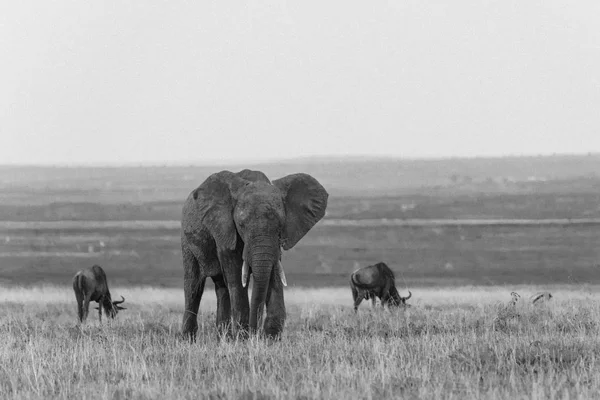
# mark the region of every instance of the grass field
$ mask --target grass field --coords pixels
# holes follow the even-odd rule
[[[418,161],[335,161],[260,166],[272,178],[299,171],[311,172],[331,191],[326,217],[282,258],[289,286],[285,292],[288,318],[281,342],[268,342],[255,337],[241,342],[218,338],[214,325],[216,302],[209,279],[201,308],[199,341],[192,345],[179,338],[183,304],[183,272],[181,260],[179,222],[182,201],[214,168],[203,167],[71,168],[0,167],[0,399],[90,398],[115,399],[154,399],[175,398],[238,399],[523,398],[600,398],[599,356],[600,352],[600,228],[600,180],[597,174],[600,156],[581,157],[567,157]],[[354,315],[348,280],[353,269],[384,260],[396,273],[399,292],[413,291],[409,311],[374,311],[366,301]],[[105,268],[113,297],[124,295],[127,309],[114,322],[99,324],[95,312],[83,327],[76,324],[74,295],[69,285],[75,271],[97,263]],[[555,295],[549,304],[534,307],[527,302],[529,294],[548,289]],[[513,309],[505,307],[513,290],[521,293],[523,301]],[[440,224],[438,220],[486,220],[486,224]],[[565,223],[548,219],[580,219],[588,223]],[[530,219],[526,224],[507,223],[507,219]],[[418,218],[423,224],[397,223]],[[385,218],[384,225],[367,220]]]
[[[382,311],[364,303],[356,316],[352,311],[350,290],[344,288],[290,289],[286,291],[288,317],[282,340],[271,342],[254,337],[247,341],[234,341],[219,338],[214,327],[215,295],[206,291],[201,308],[199,341],[192,345],[179,338],[183,298],[181,289],[116,286],[111,289],[114,296],[125,295],[128,309],[120,313],[114,322],[99,324],[95,312],[82,328],[76,324],[74,295],[69,287],[45,286],[30,288],[2,287],[0,293],[0,398],[43,398],[162,399],[166,398],[247,399],[286,399],[475,398],[530,399],[595,398],[600,397],[600,331],[600,287],[562,286],[530,286],[494,287],[413,288],[412,308],[407,311]],[[534,306],[528,303],[528,296],[541,289],[551,290],[554,296],[548,304]],[[519,292],[522,298],[515,308],[506,308],[512,290]]]

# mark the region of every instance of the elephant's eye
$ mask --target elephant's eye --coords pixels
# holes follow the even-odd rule
[[[267,218],[273,223],[279,223],[281,222],[283,218],[281,217],[279,213],[275,212],[271,212],[267,213]]]

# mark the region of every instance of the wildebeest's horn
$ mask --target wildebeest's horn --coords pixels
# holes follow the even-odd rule
[[[278,267],[277,265],[279,275],[284,286],[287,286],[287,283],[283,267],[280,260],[279,262],[278,260]]]
[[[121,295],[122,299],[121,301],[113,301],[113,305],[117,305],[123,303],[125,300],[123,296],[122,297]]]
[[[241,276],[242,282],[242,286],[245,287],[247,286],[249,273],[249,268],[245,259],[243,260],[242,273],[242,278]]]
[[[409,289],[408,293],[409,291],[409,295],[408,296],[403,299],[406,300],[407,300],[411,298],[412,294]]]

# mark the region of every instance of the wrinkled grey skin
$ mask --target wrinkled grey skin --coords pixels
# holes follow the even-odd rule
[[[78,271],[73,279],[73,287],[77,301],[78,307],[78,317],[80,322],[84,322],[88,318],[90,300],[99,303],[99,307],[96,307],[99,313],[99,319],[101,322],[102,312],[102,308],[111,319],[115,317],[119,310],[126,310],[118,304],[124,303],[124,298],[120,301],[112,301],[107,282],[106,275],[102,268],[97,265],[92,265],[94,266]]]
[[[393,272],[383,261],[376,264],[361,268],[351,274],[350,284],[354,301],[354,308],[355,313],[363,299],[371,299],[373,307],[375,306],[376,297],[380,298],[382,307],[388,306],[400,306],[411,307],[405,303],[412,295],[410,291],[408,297],[401,297],[398,292],[395,286],[395,277]]]
[[[308,174],[292,174],[272,182],[260,171],[244,170],[237,173],[223,171],[213,174],[189,195],[183,207],[182,220],[182,248],[184,275],[185,308],[182,329],[184,335],[194,339],[197,331],[197,315],[207,276],[214,281],[217,300],[217,327],[234,335],[257,330],[265,305],[267,314],[264,323],[264,331],[268,336],[275,337],[282,331],[286,315],[281,277],[276,267],[281,255],[281,248],[288,251],[324,216],[328,198],[328,193],[319,182]],[[251,304],[248,300],[248,286],[244,287],[241,280],[243,259],[247,264],[254,280]]]

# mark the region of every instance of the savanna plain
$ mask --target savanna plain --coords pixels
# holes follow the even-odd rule
[[[285,292],[288,317],[281,340],[271,341],[256,336],[244,341],[219,336],[215,327],[216,298],[208,282],[199,313],[198,341],[190,343],[179,336],[183,308],[182,271],[177,218],[182,200],[209,172],[185,169],[0,169],[0,398],[164,399],[169,398],[243,399],[520,398],[529,399],[600,398],[600,228],[595,220],[600,216],[599,179],[581,171],[582,164],[597,168],[600,158],[519,161],[524,178],[494,178],[509,167],[484,161],[469,169],[467,162],[420,165],[400,165],[377,162],[376,172],[391,174],[379,183],[346,181],[339,171],[368,167],[308,165],[258,168],[275,177],[298,170],[309,171],[331,190],[327,217],[283,257],[289,285]],[[77,270],[98,263],[106,270],[113,299],[124,295],[126,309],[113,320],[100,323],[93,308],[86,324],[77,324],[75,298],[69,281]],[[410,308],[386,310],[365,300],[354,314],[348,280],[353,269],[383,260],[396,272],[396,284],[403,297],[411,290]],[[376,222],[392,220],[459,219],[451,224],[401,225]],[[460,220],[497,220],[529,218],[527,224],[460,224]],[[550,301],[532,304],[530,296],[543,290],[553,293]],[[569,176],[530,178],[542,171],[565,171],[576,170]],[[407,185],[386,190],[385,183],[402,175]],[[472,169],[487,176],[464,177]],[[521,299],[511,305],[511,292],[519,293]],[[549,218],[568,220],[546,225]]]
[[[240,399],[297,398],[354,398],[369,399],[392,398],[598,398],[600,394],[598,322],[600,316],[598,288],[552,287],[554,298],[550,303],[533,306],[526,301],[513,307],[506,307],[507,289],[497,287],[413,288],[413,307],[407,310],[382,311],[363,304],[356,315],[352,310],[346,288],[292,289],[287,291],[288,322],[281,340],[272,342],[255,337],[242,341],[219,338],[214,325],[215,299],[207,293],[201,308],[199,338],[193,345],[179,337],[181,314],[181,290],[144,287],[114,287],[112,292],[128,294],[128,308],[110,323],[99,323],[94,312],[86,326],[77,326],[72,293],[65,288],[43,286],[32,288],[2,288],[0,315],[0,395],[4,398],[65,398],[150,399],[177,398]],[[538,287],[513,287],[524,299]]]

